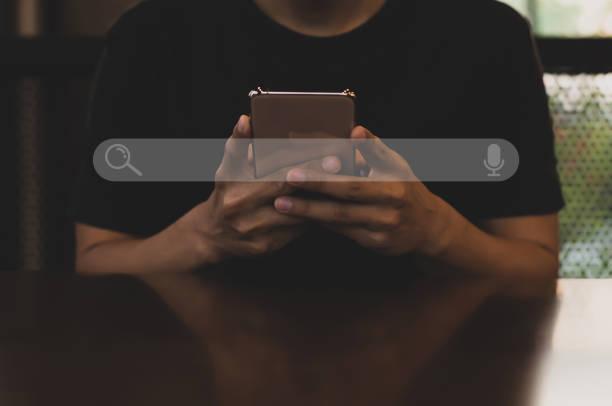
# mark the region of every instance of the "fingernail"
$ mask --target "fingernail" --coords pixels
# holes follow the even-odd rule
[[[330,156],[325,158],[322,163],[322,166],[324,170],[330,173],[336,173],[340,171],[341,167],[341,164],[340,159],[334,156]]]
[[[282,197],[284,198],[278,198],[276,201],[275,205],[277,209],[281,212],[289,212],[293,206],[292,202],[290,199],[286,198]]]
[[[288,182],[297,183],[303,183],[306,179],[306,175],[303,170],[298,169],[294,169],[288,172],[287,178]]]
[[[247,129],[246,121],[246,117],[245,116],[241,116],[239,119],[238,124],[238,131],[242,133],[245,133]]]

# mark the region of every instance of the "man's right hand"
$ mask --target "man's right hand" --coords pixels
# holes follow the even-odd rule
[[[145,274],[163,272],[183,272],[205,267],[233,257],[250,257],[272,252],[284,246],[302,234],[306,228],[305,220],[291,217],[280,213],[274,208],[274,202],[277,197],[292,193],[294,189],[285,182],[261,179],[253,183],[253,165],[249,158],[250,119],[243,115],[227,143],[223,161],[217,172],[215,189],[207,201],[198,205],[170,226],[153,236],[142,238],[85,224],[76,223],[76,267],[78,272],[92,274]],[[312,161],[300,166],[311,169],[320,169],[324,162],[340,170],[339,158],[330,157],[322,160]],[[271,174],[276,179],[285,179],[289,168],[285,168],[285,175],[277,173]]]
[[[278,250],[301,235],[307,226],[304,221],[280,213],[272,206],[277,197],[289,194],[296,190],[286,182],[261,179],[257,181],[247,181],[255,179],[252,162],[249,158],[249,142],[251,135],[250,118],[243,115],[239,120],[226,144],[224,158],[217,172],[215,188],[209,199],[192,210],[186,217],[200,237],[205,261],[209,263],[216,263],[232,257],[249,257],[262,255]],[[310,167],[321,166],[324,161],[339,166],[340,160],[332,157],[310,162],[301,166]],[[268,175],[268,179],[285,179],[277,174]],[[287,172],[290,168],[281,170]]]

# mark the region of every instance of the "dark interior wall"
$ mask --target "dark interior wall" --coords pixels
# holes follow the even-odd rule
[[[14,269],[18,266],[19,260],[18,228],[19,224],[17,213],[19,205],[18,194],[18,173],[17,168],[18,156],[15,152],[19,148],[14,124],[15,110],[14,102],[16,94],[15,80],[3,79],[0,83],[0,135],[2,145],[0,163],[0,178],[2,190],[0,201],[0,270],[8,269]]]
[[[17,154],[13,152],[17,150],[17,140],[13,126],[13,102],[15,94],[14,82],[2,79],[0,89],[0,136],[3,147],[0,162],[0,181],[2,182],[3,196],[0,200],[0,269],[14,269],[18,263],[18,244],[16,236],[16,231],[18,227],[17,212],[18,206],[17,191]],[[0,39],[9,36],[14,30],[14,3],[10,0],[1,0],[0,5]]]
[[[13,31],[14,27],[14,20],[12,17],[14,14],[14,5],[13,1],[9,0],[4,0],[0,2],[0,35],[5,35]]]
[[[98,36],[103,35],[115,19],[123,13],[128,8],[140,2],[140,0],[59,0],[56,26],[59,33],[65,35],[89,35]]]
[[[78,192],[74,187],[80,164],[82,160],[80,146],[86,131],[87,102],[91,78],[87,75],[70,76],[50,78],[44,81],[43,97],[44,125],[45,129],[42,139],[43,165],[41,188],[43,199],[41,219],[44,226],[41,230],[41,268],[51,271],[70,272],[74,266],[74,230],[72,220],[72,195]]]
[[[75,176],[81,159],[79,146],[85,134],[85,125],[92,72],[79,74],[59,71],[48,72],[40,66],[34,66],[34,73],[2,69],[0,80],[0,133],[3,145],[0,167],[3,193],[0,203],[0,270],[20,269],[68,272],[73,270],[74,246],[74,229],[71,219],[70,198],[73,193]],[[128,8],[140,0],[42,0],[26,4],[38,5],[37,12],[19,14],[19,0],[0,0],[0,38],[9,38],[23,32],[19,25],[40,27],[27,34],[42,37],[102,37],[111,24]]]

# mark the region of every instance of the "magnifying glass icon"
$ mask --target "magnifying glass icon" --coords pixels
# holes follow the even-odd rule
[[[129,149],[125,145],[121,144],[112,144],[107,150],[105,156],[105,160],[107,164],[111,169],[118,170],[122,170],[128,168],[133,171],[137,175],[142,177],[143,173],[131,164],[131,154]]]

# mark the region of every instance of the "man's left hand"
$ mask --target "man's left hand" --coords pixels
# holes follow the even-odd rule
[[[365,128],[358,126],[352,131],[351,138],[371,170],[367,177],[337,175],[340,163],[331,157],[323,166],[327,172],[296,168],[288,172],[287,182],[296,187],[332,197],[328,200],[318,200],[287,196],[277,198],[273,204],[279,212],[316,221],[328,228],[352,239],[361,245],[387,255],[400,255],[412,252],[433,256],[441,253],[460,232],[461,216],[448,204],[432,193],[418,180],[405,160]]]

